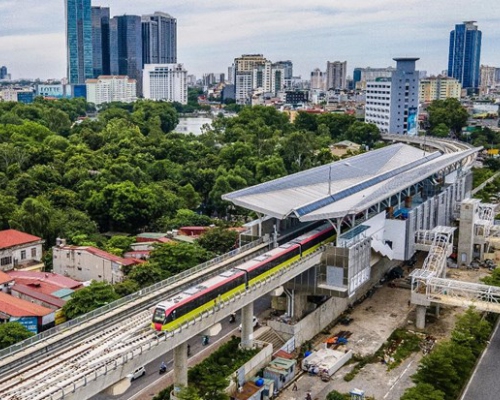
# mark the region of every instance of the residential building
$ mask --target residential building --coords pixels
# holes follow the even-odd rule
[[[420,102],[429,103],[435,100],[443,100],[447,98],[453,98],[460,99],[462,88],[460,83],[456,79],[441,75],[436,77],[431,77],[420,80]]]
[[[482,94],[487,94],[489,89],[496,85],[497,81],[496,76],[497,68],[491,66],[481,65],[480,70],[480,90]]]
[[[144,98],[156,100],[164,100],[172,102],[178,102],[182,104],[187,104],[187,72],[184,68],[183,64],[145,64],[143,72],[143,82]]]
[[[354,70],[353,77],[355,88],[356,89],[362,90],[366,89],[366,82],[376,81],[379,78],[390,78],[395,70],[396,69],[392,67],[382,68],[374,68],[368,67],[366,68],[355,68]]]
[[[137,98],[136,79],[131,79],[127,76],[107,76],[103,75],[95,79],[89,79],[86,81],[87,91],[87,101],[96,105],[97,106],[104,103],[116,102],[125,102],[127,103],[135,101]]]
[[[137,81],[137,93],[139,96],[142,92],[141,88],[142,80],[142,28],[141,17],[133,15],[126,15],[122,16],[115,16],[110,22],[110,36],[112,52],[117,53],[110,56],[112,67],[113,70],[114,66],[114,60],[117,59],[118,67],[118,75],[125,75]]]
[[[142,48],[143,52],[142,59],[142,67],[146,64],[173,64],[177,63],[177,19],[168,14],[161,12],[155,12],[154,14],[142,16]]]
[[[29,267],[41,268],[44,264],[41,262],[42,256],[42,246],[44,241],[39,237],[16,230],[12,229],[0,231],[0,270],[7,271],[14,269],[14,268],[19,269]]]
[[[288,60],[284,61],[279,61],[275,63],[276,67],[278,68],[282,68],[284,72],[283,77],[284,87],[288,89],[292,87],[293,71],[293,64],[291,60]]]
[[[67,49],[67,77],[70,84],[83,84],[85,80],[93,77],[92,31],[91,0],[65,0],[66,37]]]
[[[310,83],[310,89],[313,90],[324,90],[325,87],[324,74],[318,67],[311,72]]]
[[[10,292],[10,288],[14,285],[14,278],[2,271],[0,271],[0,291],[5,293],[9,293]]]
[[[417,125],[417,121],[419,101],[419,71],[415,70],[415,65],[418,58],[393,58],[397,63],[396,69],[392,74],[391,78],[379,78],[366,84],[365,122],[375,124],[379,128],[381,133],[400,134],[416,135],[418,132]]]
[[[476,21],[465,21],[464,23],[455,25],[455,29],[450,32],[448,71],[448,76],[452,77],[458,80],[464,89],[474,92],[479,88],[480,72],[480,60],[482,33],[475,24]]]
[[[91,7],[92,23],[92,41],[93,63],[93,78],[103,75],[111,75],[110,62],[110,9],[107,7]]]
[[[123,267],[131,267],[144,261],[130,258],[126,259],[106,252],[102,250],[89,246],[70,246],[61,241],[60,245],[53,247],[53,268],[54,272],[82,282],[94,280],[107,282],[112,284],[120,282],[124,279],[124,274]]]
[[[0,292],[0,322],[19,322],[30,331],[36,334],[52,327],[55,325],[55,315],[53,310],[13,296],[2,292]]]
[[[264,85],[267,85],[268,78],[265,74],[270,71],[271,66],[269,61],[264,58],[262,54],[246,54],[234,59],[234,71],[235,95],[237,104],[248,104],[250,101],[254,87],[261,87],[265,91]],[[254,71],[258,68],[259,66],[259,71]],[[254,85],[254,77],[256,81]],[[265,67],[266,63],[269,66]]]
[[[338,61],[332,62],[327,61],[326,78],[326,90],[335,89],[347,89],[347,80],[346,82],[347,74],[347,61],[342,62]]]

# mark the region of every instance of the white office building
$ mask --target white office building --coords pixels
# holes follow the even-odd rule
[[[136,94],[136,85],[137,83],[135,79],[131,79],[127,76],[106,75],[102,75],[95,79],[86,79],[87,95],[87,102],[93,103],[97,106],[104,103],[117,102],[133,102],[137,99]]]
[[[145,64],[143,72],[143,88],[144,98],[155,100],[163,100],[173,102],[178,102],[182,104],[187,104],[187,73],[182,64]]]
[[[398,65],[390,78],[380,78],[366,83],[366,91],[365,122],[375,124],[379,128],[381,133],[398,134],[417,135],[418,131],[419,82],[419,71],[415,70],[415,65],[418,58],[394,58]]]

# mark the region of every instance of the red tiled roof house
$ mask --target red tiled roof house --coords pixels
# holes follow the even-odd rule
[[[39,237],[16,230],[12,229],[0,231],[0,271],[8,271],[17,268],[21,268],[33,265],[41,264],[42,254],[42,246],[44,241]]]

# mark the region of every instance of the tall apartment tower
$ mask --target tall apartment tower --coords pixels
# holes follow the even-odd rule
[[[315,90],[324,90],[324,74],[318,67],[311,72],[310,77],[310,89]]]
[[[92,33],[93,67],[93,77],[96,78],[101,75],[111,75],[110,64],[110,9],[106,7],[91,7],[92,23]]]
[[[347,62],[334,61],[336,62],[327,62],[326,77],[326,90],[333,89],[347,89]]]
[[[393,58],[397,63],[396,69],[390,78],[379,77],[374,81],[370,81],[366,83],[366,91],[365,122],[375,124],[379,128],[381,133],[398,134],[417,135],[418,131],[417,120],[418,116],[419,96],[419,72],[415,68],[416,61],[420,58]]]
[[[67,77],[70,84],[84,84],[86,79],[92,78],[93,74],[92,28],[91,0],[65,0],[66,39],[67,49]]]
[[[480,73],[480,60],[482,33],[475,24],[476,21],[465,21],[464,23],[455,25],[455,30],[450,32],[449,56],[448,67],[448,76],[455,78],[461,83],[463,88],[475,93],[479,87]]]
[[[166,13],[156,12],[154,14],[142,16],[143,64],[173,64],[177,63],[177,19]]]
[[[266,64],[270,71],[271,66],[269,61],[265,59],[262,54],[248,54],[234,59],[234,65],[235,100],[237,104],[246,104],[250,102],[250,97],[254,87],[254,76],[257,81],[261,80],[264,86],[267,78],[261,73],[265,73]],[[253,72],[258,69],[260,72]]]
[[[123,16],[117,16],[111,19],[110,24],[110,54],[111,74],[125,75],[137,81],[137,86],[138,94],[141,94],[142,72],[142,31],[141,16],[125,15]]]
[[[283,81],[285,88],[291,88],[292,84],[293,74],[293,63],[290,59],[285,61],[279,61],[275,63],[277,69],[278,68],[282,68],[284,72],[283,79]]]

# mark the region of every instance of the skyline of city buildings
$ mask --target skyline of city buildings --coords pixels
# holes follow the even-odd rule
[[[107,75],[111,74],[110,61],[110,9],[107,7],[95,7],[91,7],[92,23],[92,42],[93,64],[93,77],[97,77],[101,75]]]
[[[480,59],[481,51],[482,33],[478,28],[475,21],[465,21],[461,24],[456,24],[455,29],[450,32],[449,57],[448,64],[448,76],[455,78],[460,82],[463,88],[475,93],[479,87],[480,79]]]

